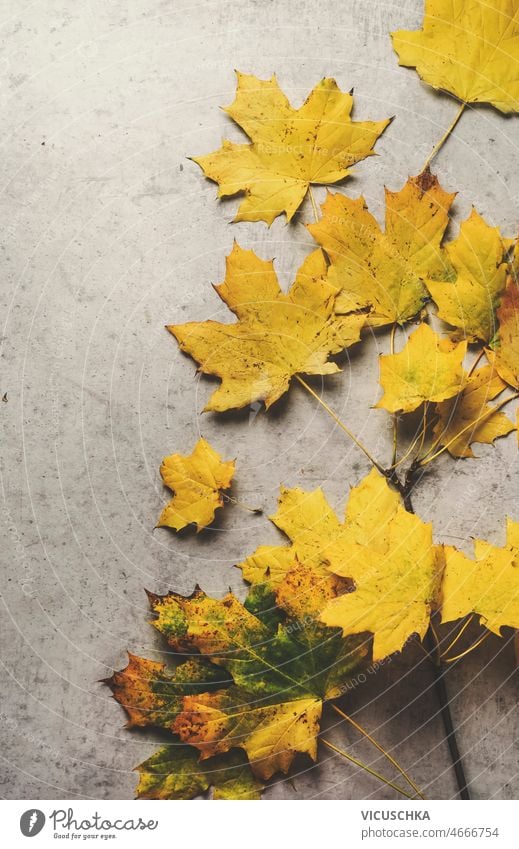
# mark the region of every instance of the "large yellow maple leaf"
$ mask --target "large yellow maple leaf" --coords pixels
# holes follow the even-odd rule
[[[446,446],[450,454],[455,457],[474,457],[473,451],[470,446],[474,442],[491,444],[496,438],[507,435],[516,427],[506,415],[487,403],[501,393],[506,385],[496,372],[494,367],[490,365],[477,370],[467,379],[461,394],[435,405],[435,411],[438,418],[433,430],[433,434],[439,445]]]
[[[410,336],[403,350],[399,353],[380,356],[380,383],[384,390],[384,395],[375,406],[393,412],[410,412],[416,409],[425,401],[442,401],[458,394],[463,385],[465,377],[462,363],[468,346],[465,341],[456,345],[448,339],[442,339],[427,325],[422,323]]]
[[[489,342],[496,333],[495,310],[506,284],[507,268],[504,256],[510,245],[510,241],[503,239],[498,228],[489,226],[474,209],[468,219],[462,223],[458,238],[446,244],[444,249],[454,273],[449,281],[428,280],[427,285],[432,297],[437,304],[439,317],[457,329],[457,336],[468,340]]]
[[[235,221],[265,221],[270,225],[275,217],[285,212],[289,221],[302,203],[310,184],[332,184],[346,177],[354,164],[372,154],[374,144],[390,120],[359,122],[352,121],[350,115],[353,104],[352,95],[340,91],[334,79],[323,79],[313,90],[299,109],[293,109],[279,87],[275,76],[266,81],[237,72],[237,89],[235,101],[225,110],[251,139],[251,144],[236,144],[226,140],[220,149],[208,155],[195,158],[207,177],[218,183],[220,197],[242,193],[246,195],[240,206]]]
[[[305,259],[288,294],[281,292],[272,261],[261,260],[253,251],[244,250],[236,244],[227,259],[225,282],[215,288],[220,297],[238,318],[235,324],[224,324],[213,320],[168,326],[168,330],[176,337],[182,349],[200,363],[200,372],[220,376],[222,384],[213,394],[205,409],[217,411],[239,408],[263,399],[267,408],[287,391],[292,376],[298,373],[323,375],[339,372],[339,367],[327,358],[359,340],[364,316],[336,316],[334,309],[337,288],[326,281],[327,266],[322,250],[316,250]]]
[[[330,258],[329,281],[340,288],[336,306],[336,311],[346,313],[357,310],[368,310],[368,324],[374,326],[397,322],[402,323],[412,318],[421,310],[428,296],[423,280],[445,274],[445,262],[440,245],[449,220],[448,214],[455,195],[444,191],[434,176],[428,170],[416,177],[411,177],[399,192],[385,191],[386,199],[385,232],[381,232],[378,223],[368,210],[364,198],[354,199],[338,194],[329,194],[322,208],[323,216],[319,223],[308,225],[308,229]]]
[[[474,545],[475,556],[474,560],[451,546],[444,546],[445,564],[441,589],[442,622],[448,622],[465,616],[471,613],[480,614],[480,623],[499,636],[503,626],[519,628],[519,523],[507,519],[507,543],[501,548],[481,540],[475,540]]]
[[[235,461],[223,461],[220,454],[202,437],[197,443],[191,455],[174,454],[164,458],[160,470],[164,484],[174,492],[174,496],[162,511],[158,523],[158,527],[167,526],[178,531],[190,524],[195,523],[198,531],[210,524],[214,518],[216,509],[224,505],[222,492],[230,487],[235,470]]]
[[[399,56],[399,65],[415,67],[420,77],[434,88],[449,92],[465,103],[490,103],[505,113],[519,111],[519,8],[516,0],[426,0],[423,27],[419,32],[402,30],[392,33],[394,47]]]
[[[346,511],[345,532],[335,551],[329,551],[329,570],[340,576],[354,581],[355,591],[337,596],[329,601],[322,612],[321,619],[326,625],[342,628],[344,636],[366,632],[373,633],[373,661],[380,660],[401,649],[411,635],[416,634],[423,638],[427,630],[432,607],[438,592],[439,572],[432,539],[432,526],[406,510],[401,501],[400,495],[391,489],[385,477],[373,470],[351,493]]]

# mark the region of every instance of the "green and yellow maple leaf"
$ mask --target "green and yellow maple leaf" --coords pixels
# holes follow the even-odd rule
[[[200,657],[194,657],[179,664],[173,672],[169,671],[164,663],[149,660],[129,653],[129,661],[125,668],[116,672],[104,682],[110,687],[115,698],[124,709],[128,716],[127,727],[159,727],[171,731],[175,720],[182,706],[182,699],[185,695],[219,688],[229,683],[229,676],[219,667]]]
[[[297,752],[303,752],[315,759],[323,700],[340,694],[340,685],[367,656],[367,648],[361,639],[344,640],[338,631],[311,622],[308,629],[266,624],[262,607],[257,616],[253,611],[258,598],[254,595],[250,611],[231,594],[221,599],[212,599],[198,590],[189,599],[172,593],[164,597],[152,596],[152,606],[157,616],[154,624],[175,651],[198,651],[212,662],[228,671],[235,683],[224,689],[184,696],[182,710],[176,717],[173,728],[182,741],[199,749],[203,759],[223,754],[236,747],[245,749],[255,775],[266,780],[278,771],[287,772]]]
[[[415,67],[420,77],[434,88],[449,92],[465,103],[490,103],[504,113],[519,112],[519,10],[516,0],[426,0],[423,28],[417,31],[400,31],[392,33],[393,45],[399,56],[399,65]]]
[[[504,258],[511,241],[503,239],[498,228],[489,226],[474,209],[468,219],[462,223],[458,238],[446,244],[444,249],[454,273],[449,281],[428,280],[427,285],[431,295],[438,307],[438,316],[457,329],[457,336],[471,342],[479,340],[487,343],[494,337],[496,330],[496,308],[506,284],[507,266]]]
[[[169,326],[168,330],[175,336],[182,350],[191,355],[200,365],[200,372],[221,377],[222,384],[213,394],[205,410],[221,411],[239,408],[263,399],[267,408],[288,390],[291,378],[297,373],[324,375],[339,372],[339,367],[328,358],[359,340],[364,316],[336,316],[334,309],[337,289],[326,281],[327,266],[322,251],[316,250],[305,259],[288,294],[281,292],[272,261],[265,261],[235,244],[227,260],[226,279],[215,291],[239,319],[235,324],[223,324],[212,320]]]
[[[396,322],[402,323],[414,317],[422,308],[428,296],[423,280],[444,276],[446,261],[440,246],[449,220],[449,211],[455,195],[444,191],[434,176],[427,170],[416,177],[411,177],[399,192],[385,191],[386,199],[385,232],[381,231],[377,221],[368,210],[364,198],[354,199],[338,194],[329,194],[322,207],[323,215],[319,223],[308,225],[309,231],[329,256],[331,263],[327,280],[340,289],[336,304],[336,312],[343,313],[361,310],[368,311],[368,322],[372,327]]]
[[[229,489],[235,472],[235,461],[224,462],[219,454],[205,439],[201,438],[197,443],[191,455],[187,456],[176,454],[164,458],[160,470],[165,485],[174,492],[174,496],[161,513],[158,523],[158,527],[167,526],[178,531],[195,522],[198,531],[209,525],[214,519],[216,509],[223,506],[222,491]]]
[[[467,341],[455,345],[450,340],[441,338],[427,325],[422,323],[410,336],[403,350],[399,353],[380,356],[380,382],[385,394],[375,406],[393,412],[410,412],[418,408],[422,403],[432,401],[440,402],[458,394],[464,385],[465,375],[462,364],[467,348]]]
[[[203,794],[212,787],[214,800],[256,800],[261,798],[262,785],[254,776],[245,755],[238,750],[229,753],[225,758],[217,757],[200,762],[200,752],[193,747],[175,743],[161,748],[136,768],[140,775],[136,796],[141,799],[192,799]]]
[[[289,222],[305,198],[310,184],[332,184],[347,177],[354,164],[373,154],[373,146],[390,121],[354,122],[350,116],[354,100],[351,94],[341,92],[334,79],[323,79],[313,90],[299,109],[293,109],[279,87],[275,76],[266,81],[238,72],[236,99],[225,110],[250,138],[251,144],[236,144],[226,140],[220,149],[208,155],[195,158],[207,177],[219,184],[219,197],[246,193],[234,221],[265,221],[270,225],[275,218],[284,212]]]

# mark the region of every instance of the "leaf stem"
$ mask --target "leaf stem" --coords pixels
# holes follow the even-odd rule
[[[234,504],[240,508],[246,511],[250,512],[254,514],[259,515],[263,514],[263,508],[254,508],[248,505],[225,493],[222,493],[223,498],[228,501]]]
[[[343,750],[339,748],[332,743],[321,736],[320,741],[326,746],[333,751],[366,771],[388,786],[409,799],[415,798],[411,794],[388,779],[383,776],[375,770],[370,767]]]
[[[347,721],[372,743],[379,752],[381,752],[409,784],[418,796],[423,799],[425,798],[421,791],[411,778],[391,754],[387,751],[370,735],[368,731],[359,724],[350,716],[340,709],[337,705],[332,703],[331,706],[335,712]]]
[[[319,222],[320,218],[316,201],[313,192],[312,187],[313,186],[309,185],[308,189],[314,216],[316,224]]]
[[[450,658],[444,658],[443,662],[447,664],[452,663],[464,657],[480,646],[490,635],[493,632],[487,630],[479,639],[468,648],[462,652],[455,656]]]
[[[437,144],[433,148],[426,160],[423,167],[422,171],[425,171],[430,165],[433,160],[437,155],[453,131],[461,117],[465,108],[466,104],[463,100],[453,120]]]
[[[445,731],[446,740],[448,745],[452,763],[458,786],[458,795],[460,799],[470,800],[470,795],[464,770],[463,764],[457,743],[456,734],[450,709],[450,702],[444,677],[448,667],[441,664],[439,656],[437,636],[431,621],[431,626],[428,630],[424,642],[429,652],[434,671],[434,683]]]
[[[374,458],[369,451],[338,416],[301,376],[296,373],[295,377],[306,390],[311,394],[333,419],[336,423],[352,440],[363,452],[377,470],[382,474],[387,476],[386,472]]]
[[[393,424],[393,444],[391,464],[391,468],[395,468],[398,446],[398,415],[394,412],[392,416]],[[391,327],[390,338],[390,355],[394,355],[395,349],[395,336],[397,325],[396,321]]]
[[[454,443],[461,436],[467,431],[474,428],[481,421],[497,412],[510,401],[519,397],[519,392],[507,397],[494,407],[490,408],[482,413],[478,418],[471,422],[463,428],[440,449],[431,455],[428,456],[435,446],[441,442],[442,435],[445,431],[441,434],[429,449],[428,453],[418,463],[421,468],[434,460],[448,449],[450,445]]]
[[[449,651],[454,647],[473,620],[475,614],[470,614],[452,641],[442,654],[442,657],[448,654]]]

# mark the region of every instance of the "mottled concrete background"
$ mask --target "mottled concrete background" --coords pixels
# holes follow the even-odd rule
[[[152,529],[166,498],[158,473],[161,457],[176,450],[189,451],[201,432],[227,457],[237,457],[236,496],[273,512],[280,482],[311,488],[320,485],[340,512],[349,488],[369,470],[365,459],[298,385],[267,415],[255,410],[219,417],[199,413],[212,388],[178,350],[163,324],[226,315],[210,285],[219,282],[234,237],[266,258],[274,256],[284,286],[313,244],[302,223],[311,219],[309,204],[293,225],[230,224],[237,202],[216,203],[215,188],[186,157],[212,151],[225,136],[239,141],[241,135],[218,107],[233,100],[235,67],[265,78],[275,71],[284,90],[298,105],[321,76],[333,75],[344,90],[355,89],[357,118],[397,117],[377,146],[379,156],[361,164],[342,191],[365,195],[372,211],[383,218],[383,184],[397,190],[415,173],[456,112],[456,102],[423,86],[414,72],[399,68],[388,35],[390,29],[419,26],[422,0],[391,3],[380,0],[240,0],[192,3],[169,0],[43,0],[31,2],[1,2],[0,88],[3,152],[0,159],[3,331],[1,382],[3,530],[1,727],[2,796],[132,798],[137,779],[131,768],[154,751],[153,735],[125,732],[123,712],[98,680],[125,663],[125,648],[159,659],[162,646],[150,624],[143,588],[189,592],[197,581],[211,594],[244,590],[235,564],[259,544],[282,540],[266,519],[228,508],[213,529],[196,537]],[[518,792],[517,716],[511,645],[493,638],[451,676],[453,710],[475,797],[509,798]],[[391,747],[431,797],[451,797],[454,787],[429,673],[417,650],[407,661],[395,661],[352,695],[349,708],[387,747]],[[478,460],[455,463],[444,456],[423,482],[415,499],[417,513],[435,523],[436,539],[460,545],[473,534],[503,543],[505,514],[517,512],[516,444],[513,436],[494,447],[477,447]],[[467,111],[436,165],[445,188],[458,191],[452,233],[473,204],[509,237],[517,233],[517,146],[519,122],[485,108]],[[387,415],[371,408],[377,399],[377,350],[387,350],[387,335],[365,342],[341,374],[326,381],[325,396],[379,458],[391,456]],[[302,761],[300,774],[269,789],[268,798],[392,798],[374,779],[323,752],[319,768]],[[349,727],[337,726],[329,734],[378,768],[383,764]]]

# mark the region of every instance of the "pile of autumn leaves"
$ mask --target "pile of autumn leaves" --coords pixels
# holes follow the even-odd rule
[[[128,666],[108,680],[115,696],[127,711],[130,726],[154,726],[174,733],[176,740],[140,765],[139,796],[145,798],[192,798],[213,786],[215,798],[259,798],[263,781],[289,770],[298,752],[315,760],[323,704],[342,695],[360,670],[401,650],[412,637],[424,638],[432,613],[439,610],[442,623],[477,613],[483,626],[499,635],[503,626],[519,627],[519,524],[509,520],[503,548],[476,540],[474,560],[452,547],[434,545],[431,526],[406,509],[399,494],[378,466],[350,492],[344,521],[339,520],[320,490],[282,489],[274,523],[291,541],[285,546],[262,546],[240,565],[251,591],[243,604],[231,594],[214,600],[197,589],[191,597],[150,595],[155,625],[179,663],[172,672],[163,664],[131,656]],[[267,408],[283,395],[296,375],[327,375],[340,370],[330,357],[359,342],[367,329],[418,322],[401,351],[380,357],[381,408],[400,415],[423,411],[425,446],[419,460],[427,463],[443,448],[455,457],[472,457],[472,442],[489,442],[516,429],[494,400],[508,387],[519,390],[519,265],[511,243],[473,211],[454,240],[444,241],[454,195],[445,192],[428,169],[395,192],[386,191],[385,227],[382,231],[363,200],[328,193],[319,222],[307,226],[318,246],[304,261],[287,295],[281,291],[272,263],[236,245],[227,259],[226,279],[215,291],[238,319],[230,324],[206,321],[168,327],[182,349],[197,361],[200,371],[222,380],[205,409],[221,412],[263,400]],[[220,195],[246,193],[236,220],[272,222],[283,211],[290,221],[313,183],[331,184],[346,177],[352,164],[372,154],[374,144],[389,122],[352,122],[352,96],[341,92],[333,80],[322,80],[299,110],[293,110],[276,82],[239,74],[236,99],[227,111],[251,139],[250,145],[225,142],[219,151],[197,160],[208,177],[218,182]],[[198,530],[210,524],[234,478],[235,463],[224,460],[202,439],[191,456],[172,455],[164,460],[160,473],[174,494],[158,523],[179,530],[195,522]],[[420,69],[417,36],[442,49],[456,68],[458,47],[445,14],[433,28],[427,16],[423,32],[394,34],[402,64],[416,65],[422,77],[434,85],[434,68]],[[484,100],[510,112],[519,95],[514,77],[496,98],[463,80],[463,91],[458,90],[454,72],[450,84],[438,84],[469,103]],[[432,300],[450,335],[439,336],[427,323],[426,304]],[[476,366],[467,371],[464,364],[468,344],[481,348]],[[498,24],[494,40],[506,53],[508,36]],[[492,65],[487,64],[487,88],[492,88]],[[468,17],[464,27],[473,31],[477,23]]]

